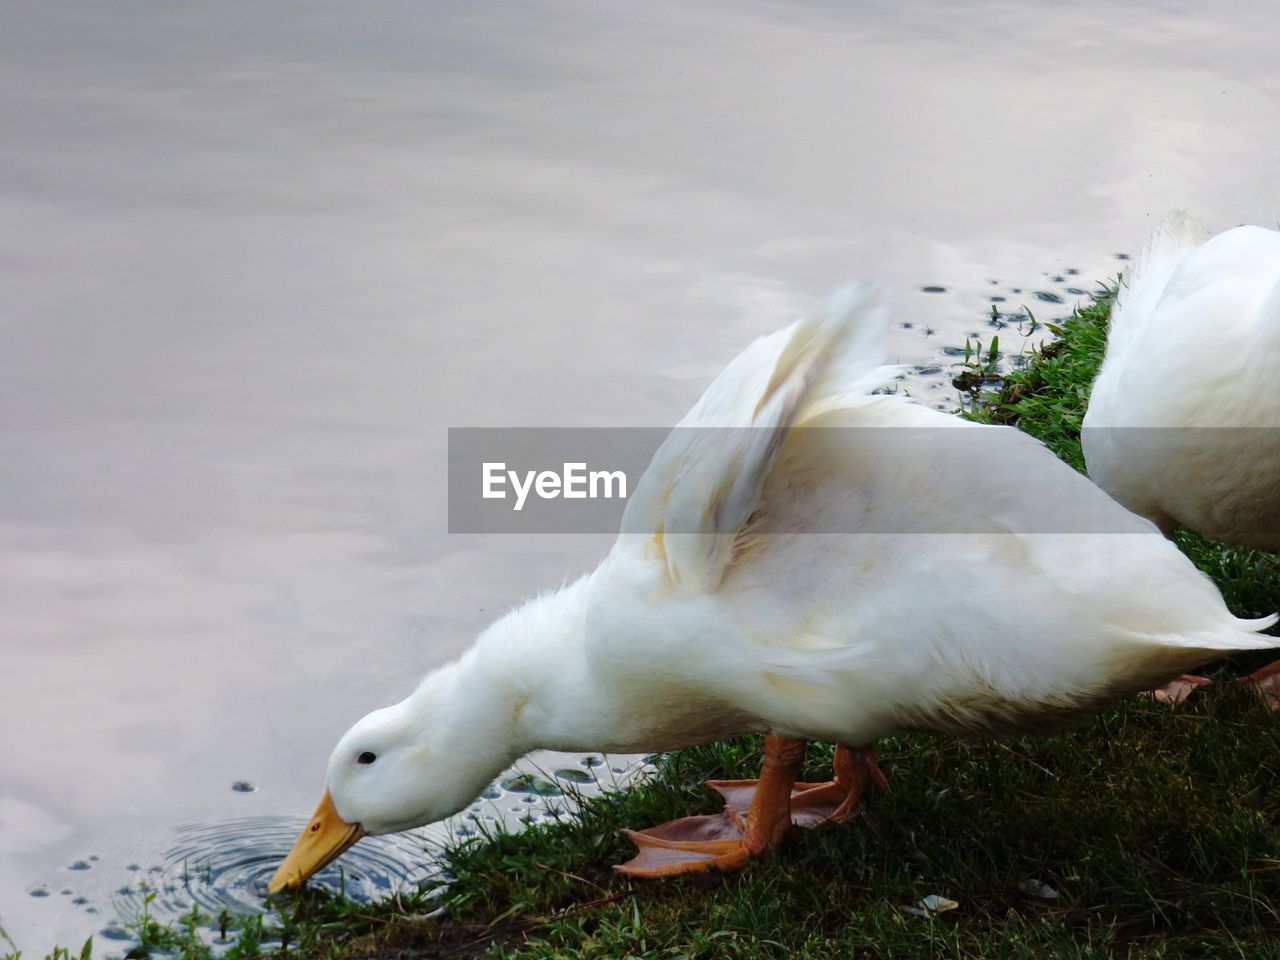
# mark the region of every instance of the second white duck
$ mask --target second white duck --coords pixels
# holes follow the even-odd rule
[[[1153,234],[1119,288],[1110,320],[1105,358],[1092,388],[1081,436],[1089,476],[1126,507],[1155,521],[1168,536],[1181,526],[1229,544],[1280,551],[1280,232],[1255,226],[1236,227],[1207,240],[1207,229],[1197,220],[1176,210]],[[1280,666],[1280,661],[1246,678],[1266,694],[1264,703],[1280,707]],[[1204,678],[1186,677],[1173,695],[1184,694]]]

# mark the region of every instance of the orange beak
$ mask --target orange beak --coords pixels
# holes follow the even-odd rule
[[[342,854],[366,834],[361,825],[347,823],[337,812],[327,789],[310,822],[268,884],[268,891],[273,894],[287,888],[296,890],[306,879]]]

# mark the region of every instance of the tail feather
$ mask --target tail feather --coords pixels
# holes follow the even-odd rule
[[[1219,655],[1232,652],[1275,648],[1280,645],[1280,637],[1263,633],[1267,629],[1275,625],[1280,616],[1274,615],[1253,619],[1237,619],[1236,624],[1242,631],[1228,633],[1199,631],[1184,635],[1163,635],[1160,639],[1163,645],[1192,648],[1215,653]]]
[[[1174,270],[1187,255],[1202,243],[1208,231],[1201,221],[1182,210],[1173,210],[1153,233],[1130,268],[1124,272],[1111,313],[1109,338],[1113,343],[1127,336],[1144,317],[1148,316],[1164,291]]]

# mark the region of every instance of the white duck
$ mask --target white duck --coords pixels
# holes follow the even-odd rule
[[[1112,310],[1105,358],[1093,385],[1081,437],[1089,476],[1124,506],[1155,521],[1168,536],[1181,525],[1226,543],[1280,551],[1280,233],[1255,226],[1238,227],[1207,240],[1204,225],[1177,210],[1154,233],[1131,270],[1127,271]],[[1279,694],[1280,661],[1248,678]]]
[[[738,866],[778,845],[791,821],[809,826],[855,815],[868,784],[880,781],[871,745],[877,737],[905,727],[976,736],[1052,728],[1226,652],[1272,645],[1257,633],[1273,622],[1232,617],[1214,586],[1145,520],[1132,515],[1029,437],[1011,429],[968,423],[897,397],[870,393],[897,371],[879,366],[888,316],[865,291],[850,288],[813,316],[753,343],[726,368],[656,453],[627,506],[621,536],[596,570],[562,589],[535,598],[490,626],[461,658],[430,673],[406,700],[363,717],[339,742],[329,762],[326,791],[316,814],[270,883],[272,891],[298,884],[365,834],[387,834],[442,819],[464,808],[507,764],[532,749],[642,752],[668,750],[753,731],[769,732],[760,780],[714,784],[729,800],[725,815],[681,819],[631,836],[641,852],[620,870],[641,877]],[[837,741],[836,778],[828,784],[795,783],[806,739]]]

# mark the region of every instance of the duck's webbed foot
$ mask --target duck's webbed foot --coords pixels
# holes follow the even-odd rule
[[[1171,705],[1180,703],[1201,687],[1211,685],[1212,681],[1202,676],[1184,674],[1157,688],[1144,693],[1157,702]]]
[[[1250,684],[1259,697],[1266,708],[1273,711],[1280,710],[1280,660],[1277,660],[1250,674],[1239,679],[1239,682]]]
[[[715,870],[726,871],[739,869],[754,857],[766,856],[782,844],[789,826],[813,827],[847,820],[860,812],[870,785],[886,786],[872,748],[853,749],[839,744],[834,757],[835,779],[826,783],[797,783],[795,779],[802,765],[805,741],[770,735],[766,738],[764,762],[759,780],[733,781],[709,781],[709,785],[726,798],[726,807],[721,814],[682,818],[642,831],[623,831],[639,847],[636,857],[614,869],[633,877],[660,877]]]

